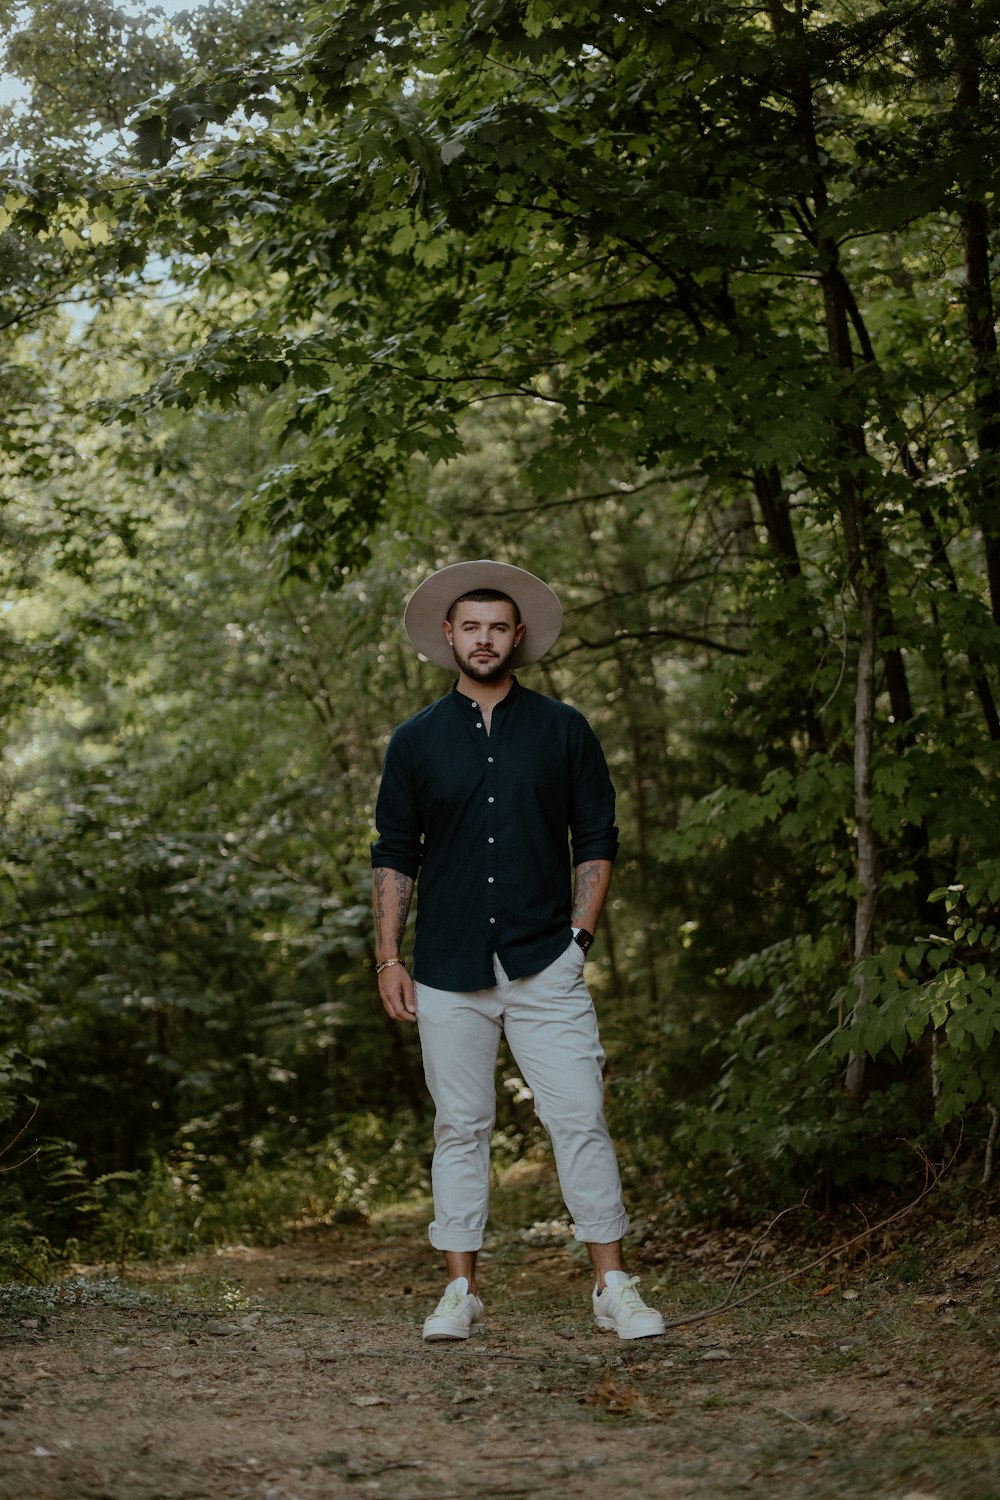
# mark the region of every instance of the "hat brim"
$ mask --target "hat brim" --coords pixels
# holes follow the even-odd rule
[[[416,589],[405,607],[403,621],[407,636],[416,650],[437,665],[451,669],[456,667],[454,655],[442,627],[451,605],[464,594],[481,589],[495,590],[506,594],[516,602],[526,629],[512,657],[511,667],[516,669],[537,661],[557,641],[562,625],[562,608],[553,590],[533,574],[515,566],[487,559],[451,565],[433,574]]]

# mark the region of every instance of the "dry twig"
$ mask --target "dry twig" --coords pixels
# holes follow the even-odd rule
[[[37,1115],[40,1105],[36,1102],[30,1116],[7,1144],[0,1149],[0,1158],[8,1154],[30,1127]],[[27,1156],[12,1166],[0,1167],[0,1173],[7,1173],[15,1171],[35,1158],[39,1153],[37,1148]]]
[[[871,1235],[910,1214],[934,1189],[953,1164],[958,1154],[957,1146],[954,1154],[940,1171],[936,1172],[926,1154],[921,1152],[925,1170],[925,1186],[919,1195],[907,1205],[844,1242],[827,1250],[810,1262],[789,1272],[735,1300],[734,1293],[756,1249],[764,1241],[781,1218],[804,1207],[805,1203],[783,1210],[773,1219],[754,1243],[736,1274],[724,1301],[711,1308],[664,1322],[667,1329],[680,1328],[713,1318],[744,1305],[813,1270],[835,1255],[840,1254]]]

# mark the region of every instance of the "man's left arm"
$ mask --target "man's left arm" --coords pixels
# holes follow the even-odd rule
[[[596,931],[609,889],[613,867],[611,859],[594,859],[582,861],[575,869],[571,926],[581,928],[593,936]]]
[[[615,856],[618,850],[618,831],[615,825],[615,794],[601,746],[589,724],[580,715],[572,760],[571,789],[571,835],[575,868],[571,925],[593,935],[596,931],[609,889]]]

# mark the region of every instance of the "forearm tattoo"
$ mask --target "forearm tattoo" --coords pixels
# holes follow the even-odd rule
[[[389,868],[377,868],[374,873],[373,900],[377,946],[380,950],[387,947],[393,947],[398,951],[403,939],[413,888],[413,879],[399,871]]]
[[[593,915],[594,901],[598,899],[603,879],[603,864],[599,860],[581,863],[576,869],[573,896],[572,925],[583,925],[585,916]]]

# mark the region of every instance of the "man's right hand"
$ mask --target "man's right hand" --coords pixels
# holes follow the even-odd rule
[[[413,980],[402,963],[386,967],[378,976],[379,994],[386,1013],[393,1021],[416,1022],[416,1004]]]

